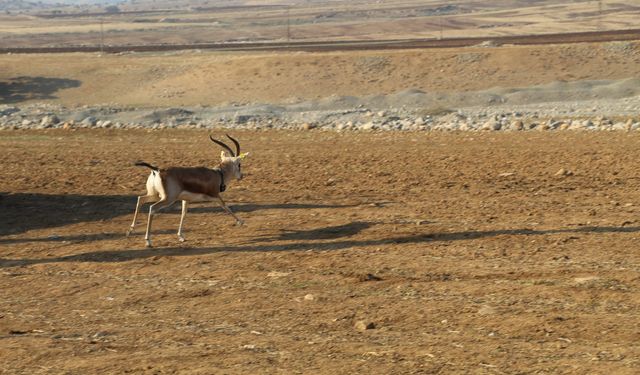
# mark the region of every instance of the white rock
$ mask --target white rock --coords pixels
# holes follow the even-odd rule
[[[365,131],[372,130],[376,129],[377,127],[373,122],[369,122],[360,126],[360,129]]]
[[[515,131],[520,131],[524,129],[524,125],[522,121],[520,120],[516,120],[511,122],[508,128],[508,130]]]
[[[630,127],[628,127],[626,123],[619,122],[614,124],[613,124],[611,128],[612,130],[621,131],[628,131]]]
[[[49,115],[51,116],[46,116],[42,118],[40,122],[40,126],[45,127],[50,127],[58,123],[59,123],[59,121],[58,117],[54,115]]]
[[[95,126],[98,121],[95,117],[89,116],[82,120],[82,125],[89,126]]]
[[[493,119],[490,119],[482,125],[481,130],[496,131],[501,129],[502,125],[497,121]]]

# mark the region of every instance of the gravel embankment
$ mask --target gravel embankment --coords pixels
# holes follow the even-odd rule
[[[555,82],[551,84],[519,89],[495,89],[476,92],[440,94],[409,90],[394,94],[365,97],[332,97],[320,100],[283,105],[259,104],[234,104],[224,107],[140,108],[112,105],[70,108],[50,104],[0,105],[0,129],[89,128],[148,128],[152,129],[175,128],[288,129],[315,129],[342,131],[380,130],[385,131],[463,131],[486,130],[490,131],[511,130],[515,131],[536,130],[640,130],[640,79],[628,79],[616,81]]]

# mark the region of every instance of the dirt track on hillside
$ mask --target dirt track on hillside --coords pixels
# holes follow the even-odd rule
[[[505,44],[516,45],[537,45],[627,41],[637,41],[640,37],[640,29],[629,29],[627,30],[616,30],[545,34],[535,35],[465,37],[443,39],[414,39],[346,40],[276,42],[211,43],[185,44],[118,45],[100,46],[35,47],[0,47],[0,54],[11,53],[82,53],[101,52],[108,53],[149,52],[193,50],[235,51],[306,52],[355,51],[371,50],[380,51],[400,49],[447,48],[469,47],[478,45],[484,42],[490,42],[492,46]]]
[[[177,206],[154,221],[155,249],[145,249],[140,226],[136,236],[125,238],[136,195],[142,191],[147,171],[130,165],[139,158],[156,164],[210,165],[220,154],[201,131],[93,131],[3,132],[0,141],[2,168],[0,183],[0,362],[1,373],[208,373],[227,374],[270,373],[488,373],[597,373],[636,374],[640,369],[639,267],[638,256],[640,181],[637,166],[640,138],[637,134],[603,133],[452,134],[428,133],[343,134],[315,132],[239,132],[235,134],[251,154],[244,167],[248,178],[230,186],[225,198],[248,225],[239,228],[215,206],[194,204],[186,220],[186,242],[180,245],[175,234],[179,217]],[[353,327],[359,320],[376,326],[363,332]]]

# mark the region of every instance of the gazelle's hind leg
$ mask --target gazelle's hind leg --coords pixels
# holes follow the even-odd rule
[[[236,225],[240,225],[238,226],[244,225],[244,221],[237,217],[226,204],[222,198],[223,197],[218,196],[218,198],[222,208],[236,220]]]
[[[129,236],[133,231],[135,227],[140,207],[144,204],[150,202],[155,202],[159,200],[159,196],[157,194],[153,195],[138,196],[136,206],[132,223],[130,227],[126,232],[126,236]]]
[[[149,202],[156,202],[160,200],[160,195],[158,190],[155,186],[155,180],[158,174],[154,171],[149,174],[146,183],[146,187],[147,193],[143,196],[138,196],[136,207],[133,220],[131,225],[126,234],[128,236],[132,233],[135,227],[137,219],[137,216],[142,205]]]
[[[184,242],[185,240],[182,231],[184,219],[186,215],[188,204],[187,200],[182,200],[182,210],[179,227],[178,232],[178,237],[180,242]]]
[[[175,201],[169,201],[166,197],[162,197],[159,201],[151,205],[149,210],[149,214],[146,233],[145,235],[146,247],[152,247],[150,233],[152,222],[153,217],[157,211],[172,204]]]

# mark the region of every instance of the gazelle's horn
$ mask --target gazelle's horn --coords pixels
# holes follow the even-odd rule
[[[210,135],[209,138],[215,143],[219,145],[225,149],[229,152],[231,156],[235,157],[236,156],[231,149],[231,148],[224,143],[215,139]]]
[[[225,135],[235,144],[236,148],[236,155],[234,156],[240,156],[240,145],[238,141],[227,134]]]

